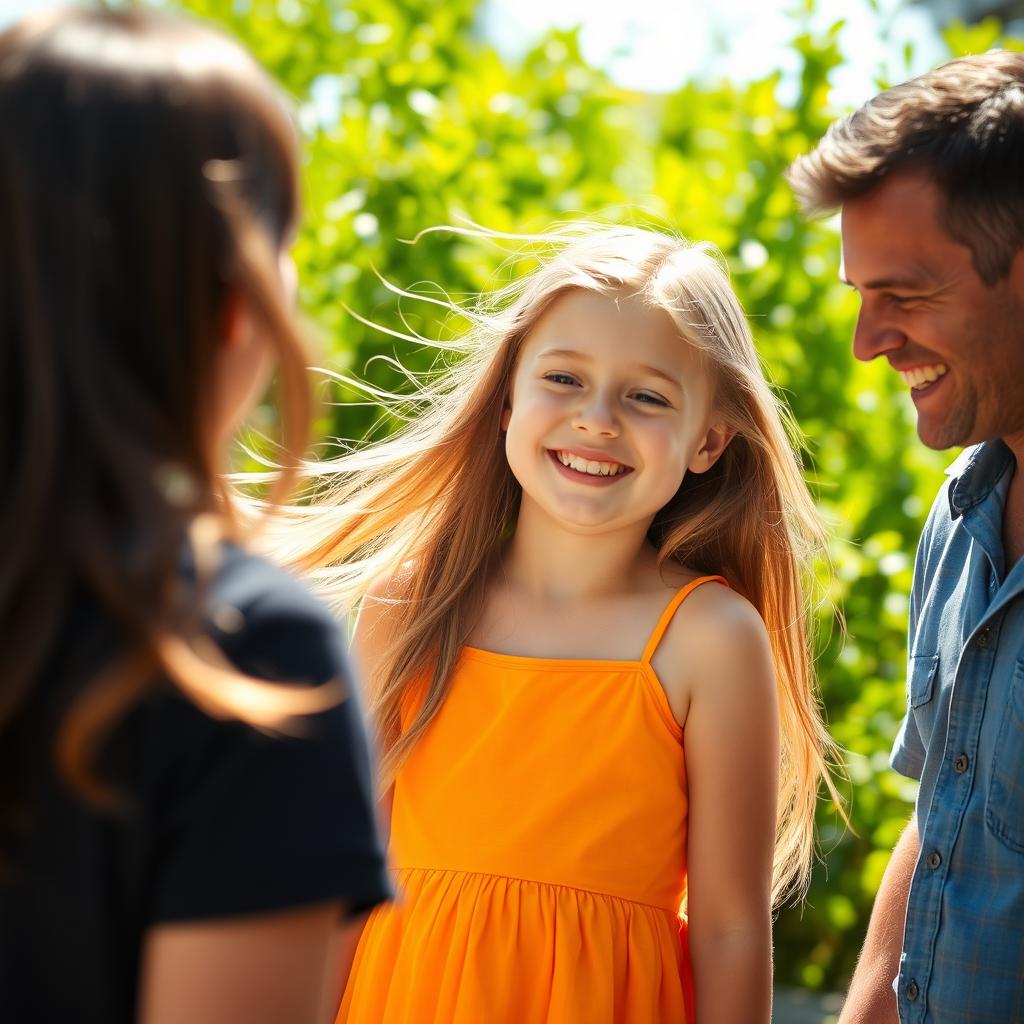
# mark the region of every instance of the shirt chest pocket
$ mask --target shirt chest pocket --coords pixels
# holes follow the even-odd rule
[[[931,701],[933,693],[939,662],[938,654],[932,655],[915,655],[909,658],[907,684],[907,692],[908,704],[911,709],[916,709]]]
[[[1010,689],[1009,705],[1003,714],[996,742],[986,810],[986,823],[993,834],[1013,850],[1024,853],[1024,656],[1016,662]]]

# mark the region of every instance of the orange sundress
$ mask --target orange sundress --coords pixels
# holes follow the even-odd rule
[[[639,661],[543,659],[464,648],[442,708],[399,773],[394,790],[390,852],[399,890],[398,902],[375,909],[363,930],[337,1021],[366,1024],[646,1024],[695,1020],[685,918],[687,789],[681,732],[649,661],[681,601],[698,586],[721,576],[696,579],[677,593],[665,609]]]

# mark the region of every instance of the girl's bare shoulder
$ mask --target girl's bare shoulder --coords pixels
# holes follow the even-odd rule
[[[352,644],[363,647],[378,647],[394,638],[393,630],[400,621],[401,613],[408,600],[415,567],[410,563],[401,567],[396,573],[379,577],[369,586],[359,605]]]
[[[729,703],[745,694],[774,697],[774,671],[769,636],[762,618],[751,602],[727,586],[710,582],[698,587],[688,595],[673,617],[652,660],[652,664],[681,725],[695,700]]]

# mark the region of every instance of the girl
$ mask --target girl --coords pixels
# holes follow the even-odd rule
[[[387,782],[392,857],[404,898],[371,916],[362,936],[338,1021],[593,1024],[604,1022],[767,1023],[770,1015],[771,907],[808,880],[816,796],[830,747],[814,698],[802,579],[820,535],[813,506],[737,300],[709,251],[651,231],[608,227],[560,241],[536,271],[475,317],[466,358],[422,397],[423,413],[395,437],[321,468],[339,479],[326,501],[304,512],[294,557],[332,583],[341,601],[363,597],[355,648],[370,681]]]
[[[297,160],[293,130],[278,91],[242,49],[203,27],[149,13],[67,10],[28,19],[0,35],[0,240],[0,477],[4,484],[0,586],[0,1019],[93,1022],[307,1022],[329,1020],[338,1005],[336,926],[389,893],[373,822],[365,744],[353,701],[340,701],[346,668],[333,619],[288,576],[234,544],[233,507],[218,480],[235,426],[264,388],[273,359],[279,360],[285,448],[293,466],[304,447],[308,417],[303,354],[292,315],[287,248],[295,226]]]

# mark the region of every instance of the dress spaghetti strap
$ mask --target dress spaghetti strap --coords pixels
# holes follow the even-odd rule
[[[728,581],[720,575],[709,575],[697,578],[684,586],[675,594],[666,607],[654,628],[647,643],[641,658],[642,663],[649,664],[668,626],[679,607],[688,596],[701,585],[710,582],[718,582],[728,587]]]

